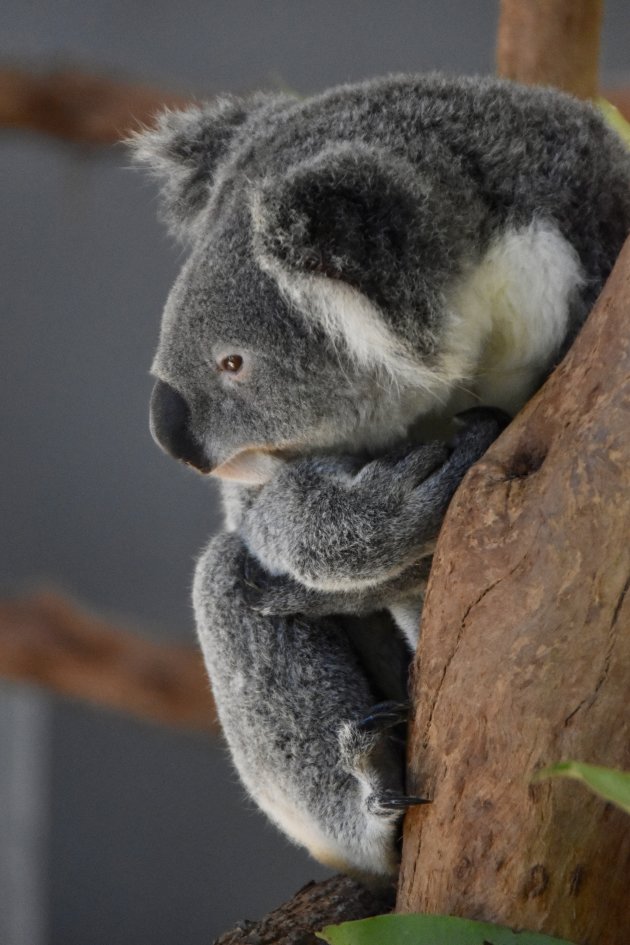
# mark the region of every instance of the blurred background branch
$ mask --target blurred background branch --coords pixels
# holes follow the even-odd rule
[[[45,686],[58,694],[72,697],[169,725],[216,732],[218,725],[215,708],[199,651],[193,647],[152,642],[135,633],[120,629],[88,613],[57,593],[45,592],[34,596],[0,601],[0,674],[12,680]]]
[[[141,125],[150,125],[156,113],[165,107],[183,107],[191,100],[141,84],[128,83],[70,68],[60,71],[37,72],[16,68],[0,67],[0,127],[30,130],[72,142],[96,146],[110,145],[125,138]],[[548,84],[561,85],[568,90],[574,87],[578,75],[578,93],[584,97],[596,94],[597,87],[583,70],[582,56],[577,56],[569,65],[565,59],[553,55],[553,44],[537,42],[531,48],[523,40],[524,33],[535,35],[535,20],[529,23],[517,0],[507,0],[502,18],[498,50],[499,74],[524,81],[532,64],[525,56],[539,56],[540,66],[549,72]],[[612,88],[602,92],[630,120],[630,89]],[[561,64],[564,71],[562,77],[555,75]],[[582,21],[576,15],[576,30]]]
[[[181,107],[187,103],[183,98],[139,84],[126,83],[72,69],[60,71],[36,72],[18,68],[0,68],[0,126],[32,130],[73,142],[94,145],[108,145],[128,136],[132,130],[142,124],[150,124],[154,115],[163,107]]]

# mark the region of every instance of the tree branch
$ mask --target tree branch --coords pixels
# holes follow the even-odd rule
[[[16,681],[43,685],[62,695],[74,697],[166,724],[216,732],[218,728],[216,712],[200,654],[195,648],[153,643],[135,634],[118,629],[82,611],[59,595],[46,593],[34,597],[0,602],[0,675]]]
[[[500,76],[528,84],[551,85],[582,98],[594,98],[598,92],[598,63],[603,5],[603,0],[501,0],[497,54],[497,68]]]
[[[372,893],[348,877],[336,876],[323,882],[307,884],[290,900],[269,914],[259,922],[243,922],[236,928],[226,933],[216,940],[215,945],[286,945],[321,945],[321,941],[314,934],[328,924],[335,924],[389,912],[393,903],[393,896]]]
[[[127,137],[142,124],[150,125],[158,111],[165,107],[184,107],[187,103],[184,98],[155,90],[139,84],[128,84],[72,70],[36,74],[22,69],[0,68],[0,126],[33,130],[73,142],[94,145],[108,145]]]
[[[415,711],[409,747],[411,793],[429,793],[434,802],[407,815],[398,906],[399,910],[453,914],[542,931],[582,943],[626,945],[630,923],[630,818],[572,782],[530,783],[535,770],[558,760],[573,759],[630,769],[630,713],[627,708],[630,673],[630,424],[630,239],[591,315],[563,363],[467,477],[451,505],[438,543],[424,611],[422,635],[416,664]]]

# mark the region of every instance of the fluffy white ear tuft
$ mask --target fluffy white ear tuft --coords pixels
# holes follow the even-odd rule
[[[324,276],[287,271],[273,259],[260,260],[262,267],[273,276],[284,297],[304,316],[306,321],[320,326],[333,343],[340,343],[347,354],[359,364],[383,375],[383,379],[401,388],[413,388],[426,398],[429,404],[440,403],[445,394],[443,381],[435,371],[423,365],[419,357],[413,354],[401,339],[395,336],[379,308],[358,290],[340,280],[331,279]]]
[[[155,126],[136,133],[127,141],[136,163],[146,166],[161,183],[163,207],[162,215],[171,232],[180,239],[187,240],[194,221],[207,205],[219,167],[230,153],[236,135],[253,113],[286,99],[274,94],[259,93],[247,99],[241,99],[234,96],[221,96],[211,102],[181,110],[166,110],[158,116]]]
[[[358,142],[348,142],[330,147],[316,157],[294,165],[284,176],[266,179],[251,194],[254,253],[260,266],[274,278],[282,292],[312,323],[320,325],[333,342],[342,341],[348,353],[360,363],[380,370],[397,384],[426,391],[430,397],[443,386],[435,371],[424,367],[419,356],[393,328],[384,311],[399,308],[395,272],[413,272],[417,267],[413,242],[423,230],[422,219],[430,218],[431,190],[409,163]]]

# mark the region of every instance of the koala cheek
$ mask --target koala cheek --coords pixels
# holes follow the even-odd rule
[[[166,453],[203,473],[211,472],[212,462],[194,436],[190,428],[191,420],[190,408],[182,395],[164,381],[158,380],[153,389],[150,407],[150,427],[153,438]]]

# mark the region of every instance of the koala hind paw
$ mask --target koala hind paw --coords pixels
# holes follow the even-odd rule
[[[341,765],[349,773],[363,781],[363,776],[369,776],[373,765],[373,756],[378,753],[382,740],[378,732],[363,729],[356,722],[344,722],[340,727],[338,735]]]

